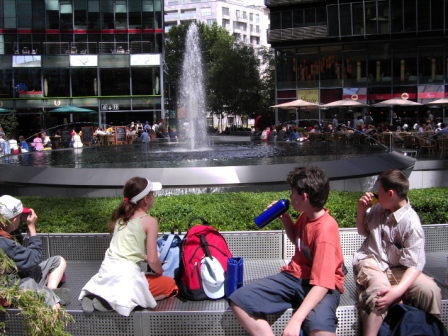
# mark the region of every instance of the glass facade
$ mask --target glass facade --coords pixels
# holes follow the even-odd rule
[[[271,25],[269,33],[269,41],[276,52],[277,104],[303,97],[308,91],[316,93],[318,101],[322,104],[356,95],[359,101],[371,104],[394,97],[399,97],[405,92],[409,99],[424,104],[436,99],[448,97],[448,55],[446,31],[448,27],[448,4],[438,0],[421,0],[319,1],[313,3],[294,1],[285,7],[280,0],[270,0],[268,5],[271,17]],[[389,115],[383,108],[369,108],[351,112],[371,113],[376,121],[386,121]],[[422,106],[409,112],[398,106],[411,122],[424,116],[428,107]],[[322,110],[315,114],[314,118],[331,119],[335,111]],[[287,111],[279,111],[279,122],[287,121],[294,115]],[[434,110],[435,117],[440,120],[443,115],[443,108]]]
[[[162,84],[161,59],[163,44],[163,2],[159,0],[0,0],[0,53],[0,105],[5,108],[16,109],[20,124],[23,132],[34,131],[38,128],[49,127],[48,122],[62,123],[67,122],[68,115],[51,115],[51,109],[63,105],[77,105],[98,111],[94,116],[77,115],[74,121],[93,120],[101,124],[128,124],[132,121],[143,120],[153,122],[163,118],[162,103]],[[51,118],[45,123],[42,118],[46,111],[50,111]],[[34,114],[33,123],[26,123],[30,118],[24,116]]]

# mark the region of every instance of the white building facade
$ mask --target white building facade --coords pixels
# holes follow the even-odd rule
[[[211,25],[216,22],[220,26],[225,28],[238,40],[252,44],[255,48],[261,46],[268,46],[267,39],[267,32],[269,28],[269,10],[263,6],[245,6],[242,1],[215,1],[181,0],[165,0],[164,9],[165,33],[173,26],[192,21],[201,22]]]

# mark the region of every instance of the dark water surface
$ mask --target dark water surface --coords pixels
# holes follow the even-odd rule
[[[289,142],[277,143],[243,142],[222,142],[211,145],[209,149],[189,150],[184,143],[174,143],[138,144],[111,146],[95,146],[78,149],[54,149],[49,151],[35,152],[4,157],[0,158],[0,165],[46,167],[69,168],[160,168],[236,166],[269,165],[287,163],[308,163],[316,161],[342,160],[381,154],[388,152],[383,146],[373,145],[358,145],[324,141],[320,142]]]

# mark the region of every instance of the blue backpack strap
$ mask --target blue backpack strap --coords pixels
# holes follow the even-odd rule
[[[164,263],[167,257],[169,251],[171,247],[173,241],[175,237],[175,235],[174,233],[170,233],[167,237],[166,241],[163,244],[160,251],[160,255],[159,258],[162,264]]]

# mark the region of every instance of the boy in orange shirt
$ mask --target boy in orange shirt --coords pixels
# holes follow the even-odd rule
[[[289,173],[287,180],[291,187],[291,204],[295,210],[301,213],[295,223],[287,212],[280,217],[288,237],[296,246],[294,255],[289,264],[281,269],[281,273],[258,280],[235,291],[229,298],[232,309],[238,320],[251,335],[273,335],[270,325],[265,318],[266,314],[282,312],[290,308],[297,309],[281,335],[299,335],[301,328],[309,335],[315,336],[322,335],[335,335],[337,324],[336,310],[339,304],[340,295],[344,290],[343,255],[340,242],[339,228],[337,223],[324,206],[328,198],[330,188],[328,178],[320,168],[314,167],[299,167]]]

